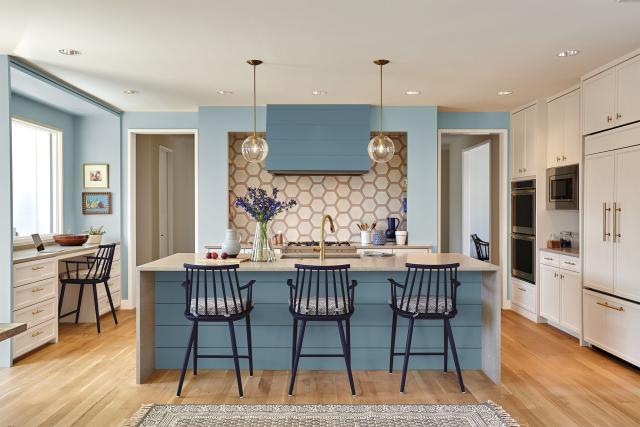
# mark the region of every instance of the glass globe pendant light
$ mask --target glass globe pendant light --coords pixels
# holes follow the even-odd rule
[[[241,150],[243,158],[251,163],[258,163],[263,161],[267,157],[269,149],[267,142],[264,138],[258,136],[256,129],[256,66],[262,64],[261,60],[253,59],[246,62],[253,66],[253,134],[245,139],[242,144]]]
[[[374,162],[381,163],[385,163],[389,161],[393,158],[395,152],[395,148],[392,140],[383,134],[383,130],[382,119],[383,115],[382,90],[382,67],[390,62],[389,60],[383,59],[378,59],[373,62],[380,67],[380,129],[379,134],[373,137],[368,144],[368,155]]]

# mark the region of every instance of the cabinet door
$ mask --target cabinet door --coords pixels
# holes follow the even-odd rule
[[[616,183],[615,196],[616,206],[620,211],[612,213],[616,216],[616,229],[611,232],[620,235],[615,239],[615,277],[614,294],[626,298],[634,300],[640,300],[640,265],[638,253],[640,246],[640,197],[638,191],[638,187],[640,183],[640,147],[636,146],[616,151]]]
[[[568,165],[571,164],[578,164],[580,160],[581,133],[580,130],[580,92],[576,91],[563,97],[564,125],[563,145],[564,151],[562,154],[563,163]]]
[[[585,158],[584,199],[584,282],[585,286],[609,292],[613,292],[613,275],[614,245],[612,241],[612,205],[614,198],[614,153],[609,152],[605,153],[592,155]]]
[[[525,128],[525,114],[523,110],[512,115],[511,120],[512,153],[512,177],[517,177],[522,176],[523,172],[522,170],[524,166],[524,150]]]
[[[563,96],[552,101],[547,104],[547,167],[555,167],[561,164],[564,151],[564,103]]]
[[[550,321],[557,323],[559,322],[560,299],[559,280],[559,276],[558,269],[542,264],[540,267],[540,315]]]
[[[581,321],[581,299],[582,287],[579,273],[564,270],[560,270],[560,324],[564,327],[576,333],[579,333]]]
[[[615,122],[617,126],[640,120],[640,55],[622,64],[617,67],[617,105]]]
[[[536,159],[536,147],[537,139],[536,141],[537,113],[537,108],[535,105],[524,110],[525,114],[525,129],[524,148],[524,152],[523,175],[527,176],[531,175],[535,175]]]
[[[584,81],[582,86],[583,102],[583,133],[588,134],[600,131],[614,126],[615,94],[615,70],[611,69]]]

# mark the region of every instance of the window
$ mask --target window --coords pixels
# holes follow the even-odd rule
[[[12,123],[12,155],[13,221],[14,241],[29,240],[32,233],[39,233],[45,237],[58,233],[62,228],[62,181],[61,177],[62,147],[62,132],[56,129],[49,128],[22,120],[13,118]]]

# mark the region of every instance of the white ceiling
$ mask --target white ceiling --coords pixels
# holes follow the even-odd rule
[[[165,0],[55,1],[13,0],[3,3],[0,19],[0,52],[22,56],[63,79],[127,111],[167,111],[194,110],[201,105],[249,105],[251,101],[251,68],[244,61],[253,57],[266,61],[258,70],[258,103],[378,103],[378,70],[371,60],[386,57],[392,61],[385,69],[385,103],[391,105],[438,105],[448,109],[475,111],[507,110],[536,98],[548,96],[578,82],[581,74],[640,47],[640,2],[609,0],[388,0],[251,0],[237,1]],[[574,58],[557,58],[557,51],[578,48],[582,53]],[[57,54],[59,48],[76,48],[83,54],[73,57]],[[515,91],[513,95],[499,98],[495,92],[506,89]],[[327,90],[327,96],[312,96],[313,89]],[[420,89],[422,95],[406,96],[405,90]],[[125,89],[140,90],[135,96],[122,94]],[[219,89],[232,90],[234,95],[217,95]]]

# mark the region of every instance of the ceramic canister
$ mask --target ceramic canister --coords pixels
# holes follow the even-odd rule
[[[237,231],[233,229],[227,229],[226,232],[225,239],[223,243],[221,248],[222,252],[226,252],[230,257],[234,257],[238,255],[241,250],[241,246],[239,236]]]

